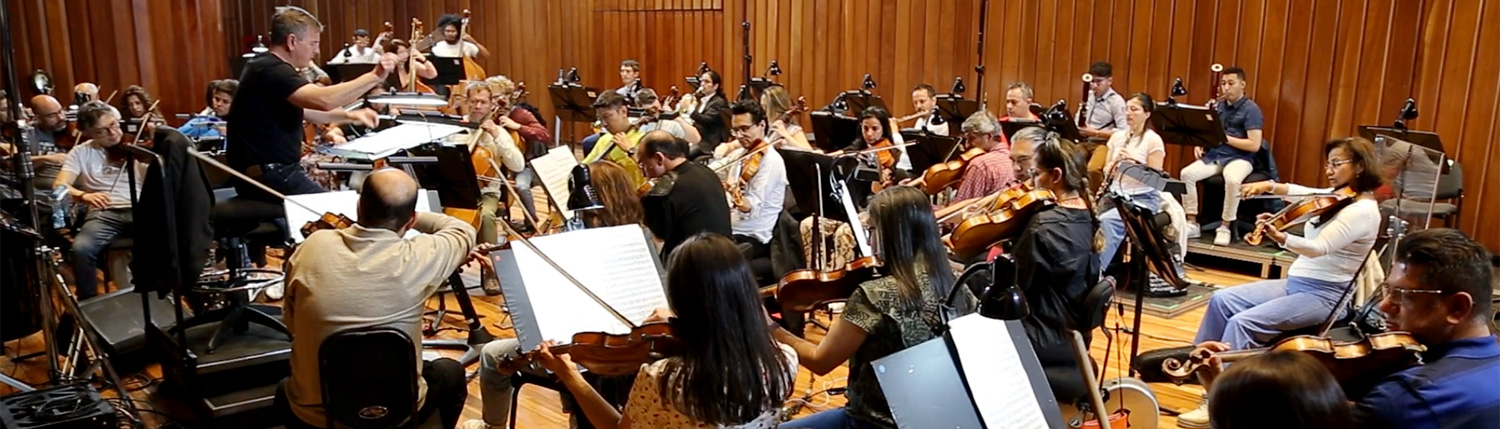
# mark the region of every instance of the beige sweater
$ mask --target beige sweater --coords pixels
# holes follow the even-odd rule
[[[352,329],[387,326],[405,330],[416,346],[413,351],[421,359],[420,321],[426,302],[467,257],[467,253],[476,244],[475,231],[469,224],[442,214],[418,213],[414,230],[425,233],[406,240],[392,230],[367,228],[358,225],[340,230],[327,230],[314,233],[301,244],[289,259],[284,320],[293,335],[291,357],[291,376],[285,389],[294,413],[305,422],[319,427],[324,423],[317,354],[322,341],[336,332]],[[425,399],[426,385],[419,377],[419,404]]]

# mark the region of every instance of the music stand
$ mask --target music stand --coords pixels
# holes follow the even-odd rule
[[[1071,119],[1071,115],[1064,115],[1064,117],[1054,118],[1043,118],[1043,124],[1049,130],[1058,133],[1061,138],[1075,142],[1083,142],[1087,139],[1082,135],[1075,122]]]
[[[847,112],[851,113],[851,116],[857,116],[861,114],[869,107],[878,107],[888,112],[889,114],[889,110],[881,97],[870,92],[855,90],[845,91],[844,95],[848,108]]]
[[[858,120],[852,117],[840,115],[824,111],[814,111],[809,113],[815,139],[812,143],[819,149],[829,153],[843,148],[846,142],[852,142],[859,137],[859,129]]]
[[[360,76],[371,71],[378,64],[372,63],[350,63],[348,64],[342,64],[325,66],[325,71],[330,77],[331,81],[335,84],[341,83],[358,78]]]
[[[848,215],[841,209],[843,205],[833,187],[828,184],[833,183],[836,158],[824,154],[790,149],[775,148],[785,161],[787,178],[799,211],[810,214],[817,213],[823,217],[845,222],[849,222]],[[819,212],[819,200],[821,196],[823,212]],[[823,193],[819,195],[820,182]]]
[[[999,120],[1006,142],[1012,141],[1015,134],[1024,128],[1033,127],[1045,127],[1040,121],[1023,120]]]
[[[446,86],[458,84],[465,76],[464,67],[462,61],[463,57],[441,57],[429,55],[427,57],[430,63],[436,68],[438,75],[431,82]]]
[[[931,166],[950,160],[958,154],[958,138],[934,134],[923,131],[903,131],[901,134],[905,141],[915,143],[905,149],[911,162],[911,172],[924,172]]]
[[[693,87],[693,92],[696,92],[700,86],[700,78],[697,76],[687,76],[684,80],[692,89]]]
[[[964,99],[961,95],[953,94],[943,94],[935,97],[936,107],[940,115],[952,122],[961,123],[968,118],[979,111],[979,105],[977,101]]]
[[[594,99],[598,94],[598,89],[569,84],[558,85],[554,83],[546,88],[559,120],[574,123],[592,123],[596,118],[596,113],[592,105]],[[568,127],[570,141],[578,141],[573,138],[574,127]]]
[[[1150,119],[1151,125],[1166,143],[1201,147],[1205,149],[1211,149],[1228,142],[1218,110],[1200,106],[1162,102],[1153,111]]]
[[[1370,125],[1362,125],[1357,127],[1358,135],[1373,142],[1379,141],[1376,136],[1385,136],[1416,145],[1423,148],[1428,149],[1429,159],[1431,154],[1447,154],[1440,137],[1435,133],[1423,131],[1415,131]],[[1450,168],[1443,162],[1441,173],[1446,174]],[[1439,161],[1433,158],[1434,162]]]
[[[414,156],[404,159],[391,157],[387,161],[394,165],[399,165],[410,173],[422,189],[434,189],[438,191],[439,200],[443,207],[473,210],[477,209],[481,192],[471,159],[471,153],[466,145],[445,145],[437,144],[413,148],[407,152]]]

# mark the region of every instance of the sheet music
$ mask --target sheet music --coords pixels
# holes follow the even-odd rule
[[[433,123],[413,123],[407,122],[391,128],[367,135],[329,149],[332,154],[349,158],[373,160],[387,157],[401,150],[408,149],[429,142],[442,140],[452,135],[465,131],[466,128],[453,125]]]
[[[639,324],[656,309],[668,307],[662,277],[653,255],[656,251],[648,242],[640,226],[627,225],[615,227],[579,230],[532,239],[533,244],[586,287],[634,323]],[[630,329],[576,287],[528,247],[516,243],[512,249],[541,338],[521,338],[523,348],[528,350],[545,339],[566,343],[578,332],[599,331],[618,334],[628,333]]]
[[[574,215],[573,211],[567,208],[567,202],[570,196],[569,182],[571,171],[579,164],[572,152],[572,148],[566,145],[561,145],[548,151],[546,155],[535,158],[530,163],[546,192],[565,219],[572,219]]]
[[[343,214],[353,220],[358,221],[357,209],[359,194],[355,191],[339,191],[322,193],[295,195],[289,195],[283,204],[291,236],[294,243],[301,243],[305,238],[300,231],[307,222],[319,219],[323,213],[328,212],[339,214]],[[418,191],[416,210],[420,212],[432,212],[428,201],[428,191],[423,189]],[[421,233],[414,230],[408,230],[405,237],[409,238]],[[292,202],[292,200],[319,212],[313,213]]]
[[[853,204],[853,200],[847,188],[842,181],[837,181],[835,185],[838,187],[839,194],[839,198],[848,217],[851,229],[862,256],[874,256],[873,252],[867,236],[867,231],[862,225],[859,215]]]
[[[992,429],[1047,429],[1048,425],[1027,373],[1005,322],[972,314],[949,322],[950,332],[971,394],[986,427]]]

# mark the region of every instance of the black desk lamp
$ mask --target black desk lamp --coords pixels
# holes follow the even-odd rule
[[[592,184],[590,171],[587,165],[579,164],[572,169],[570,180],[570,194],[567,204],[568,209],[575,211],[595,210],[604,208],[597,192]]]

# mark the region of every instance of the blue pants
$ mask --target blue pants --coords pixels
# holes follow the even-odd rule
[[[822,411],[806,417],[781,424],[778,429],[877,429],[875,426],[850,416],[843,407]]]
[[[602,133],[596,133],[591,135],[584,138],[581,143],[582,148],[582,152],[586,155],[590,153],[597,142],[603,135]]]
[[[97,274],[97,262],[101,253],[105,251],[113,240],[131,226],[133,217],[130,209],[110,209],[106,210],[90,209],[80,230],[77,234],[72,246],[74,278],[77,289],[76,296],[79,301],[98,295]]]
[[[1100,226],[1105,242],[1104,247],[1099,255],[1101,267],[1107,268],[1114,257],[1126,234],[1126,226],[1117,209],[1112,208],[1099,215]],[[1134,204],[1147,208],[1152,214],[1160,213],[1162,203],[1159,192],[1151,191],[1133,195],[1131,199]]]
[[[1220,341],[1228,343],[1235,351],[1264,346],[1267,341],[1284,332],[1313,326],[1322,322],[1343,294],[1349,282],[1331,282],[1295,276],[1287,279],[1262,281],[1216,291],[1211,299],[1194,342],[1198,344],[1207,341]],[[1347,309],[1339,309],[1340,317]]]

